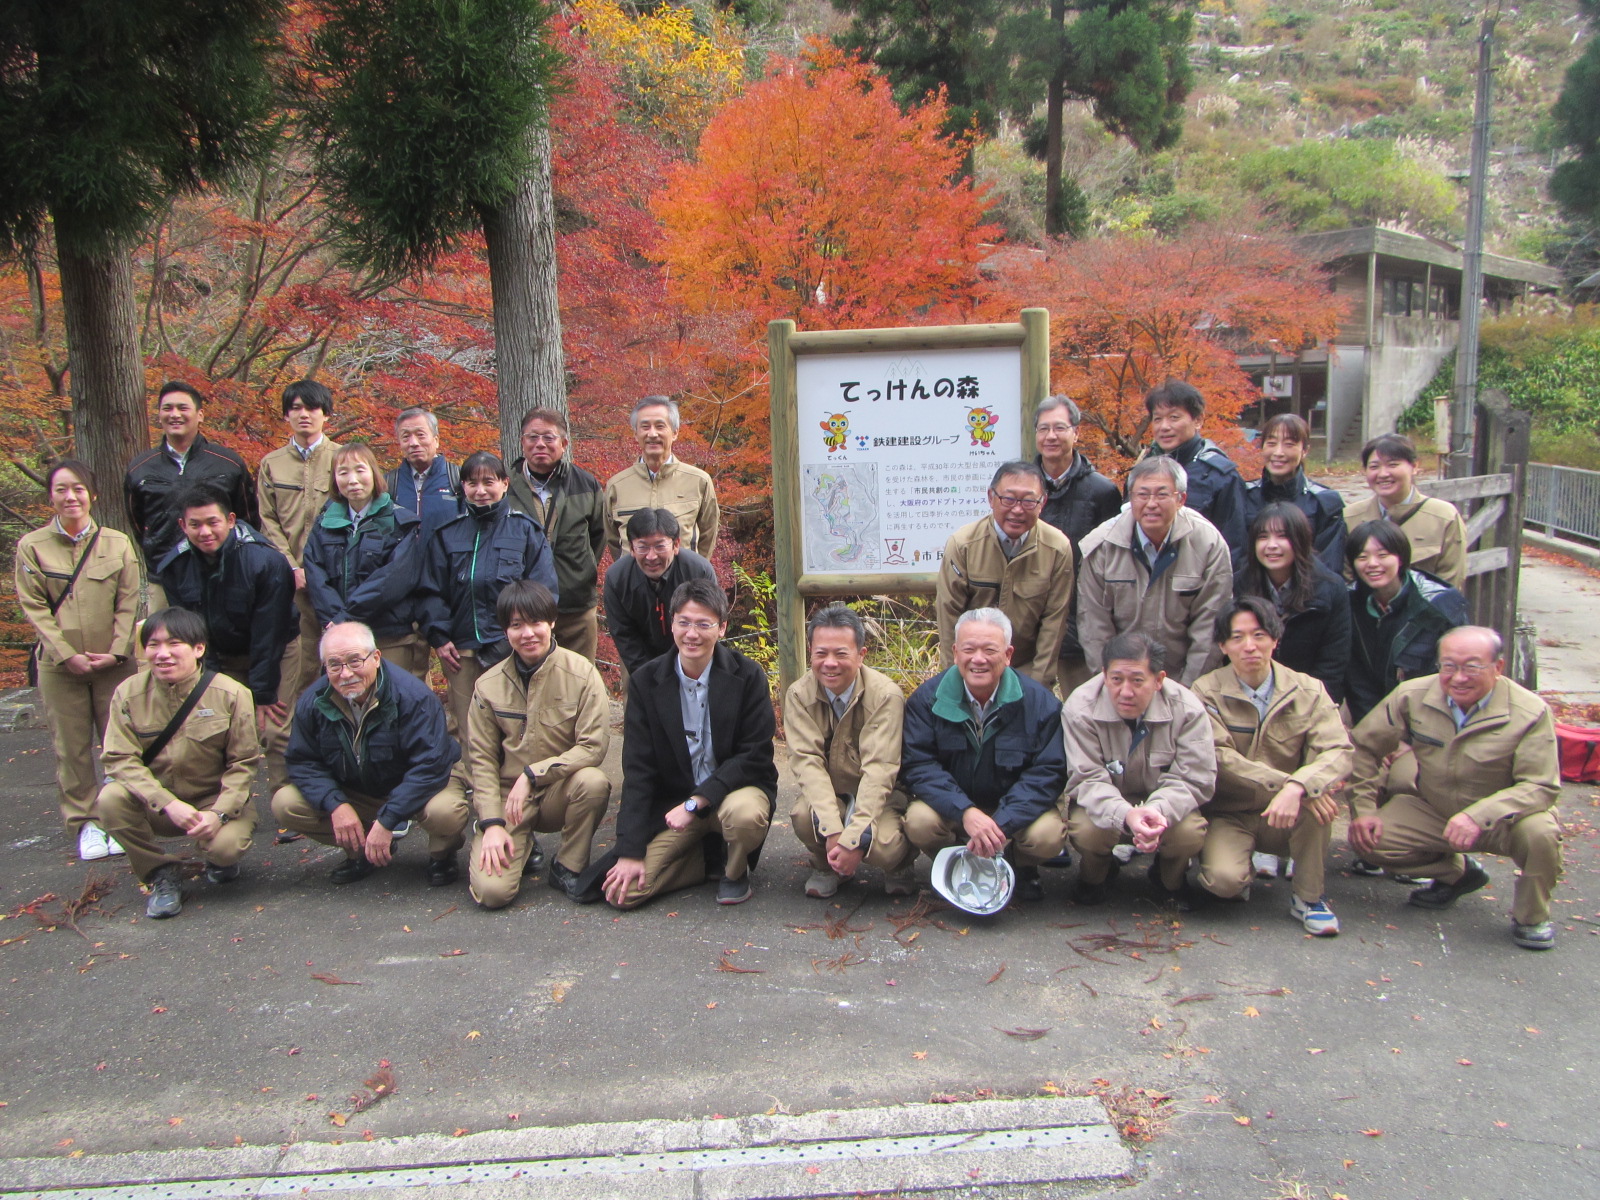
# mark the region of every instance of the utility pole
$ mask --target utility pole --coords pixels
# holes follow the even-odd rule
[[[1482,247],[1489,150],[1494,16],[1484,16],[1480,31],[1466,226],[1463,248],[1463,270],[1459,332],[1454,385],[1455,398],[1451,418],[1451,448],[1446,474],[1452,478],[1474,474],[1474,440],[1478,378],[1479,333],[1483,283]]]

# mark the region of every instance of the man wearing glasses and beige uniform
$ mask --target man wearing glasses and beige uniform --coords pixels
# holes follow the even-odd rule
[[[1074,577],[1073,547],[1065,534],[1040,520],[1047,487],[1044,475],[1035,464],[1019,461],[1002,464],[993,476],[988,492],[991,514],[957,530],[946,543],[937,583],[936,605],[942,667],[952,666],[955,624],[962,613],[979,608],[998,608],[1012,622],[1013,668],[1049,688],[1054,684],[1073,593]]]

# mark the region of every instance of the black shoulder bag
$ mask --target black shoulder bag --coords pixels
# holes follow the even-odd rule
[[[176,734],[195,707],[210,684],[217,674],[217,670],[209,669],[204,671],[199,680],[169,722],[143,751],[141,757],[143,764],[148,768]]]

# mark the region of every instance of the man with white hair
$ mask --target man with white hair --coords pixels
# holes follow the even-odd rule
[[[606,484],[606,540],[614,561],[625,551],[626,526],[631,515],[643,508],[666,508],[679,520],[681,546],[708,560],[712,558],[720,523],[720,511],[713,481],[705,471],[676,459],[671,451],[681,426],[678,404],[667,396],[652,395],[635,402],[629,420],[642,454],[637,462],[612,477]]]
[[[1037,867],[1061,854],[1066,832],[1058,806],[1067,777],[1059,703],[1046,687],[1012,668],[1012,624],[999,608],[980,608],[963,613],[954,625],[953,666],[921,685],[906,702],[900,784],[912,798],[905,816],[906,835],[918,850],[933,856],[941,849],[964,841],[972,853],[986,856],[1011,855],[1017,878],[1017,898],[1028,901],[1043,898]]]
[[[1550,895],[1562,871],[1561,833],[1555,810],[1560,790],[1558,756],[1551,712],[1540,696],[1503,677],[1502,641],[1496,630],[1462,625],[1439,639],[1439,673],[1401,682],[1352,730],[1355,758],[1348,839],[1356,854],[1383,867],[1433,880],[1410,894],[1411,905],[1438,912],[1489,883],[1489,875],[1468,851],[1510,856],[1518,869],[1512,912],[1514,944],[1533,951],[1553,948],[1556,933],[1550,919]],[[1379,805],[1388,770],[1402,770],[1416,778]],[[1411,756],[1392,757],[1402,746],[1410,746]]]
[[[461,755],[456,741],[447,734],[443,705],[429,687],[407,672],[385,664],[370,628],[359,622],[332,624],[322,637],[320,655],[326,675],[300,695],[286,757],[290,783],[275,792],[271,805],[279,825],[344,850],[346,858],[329,876],[336,885],[360,880],[391,861],[395,826],[415,819],[429,835],[428,884],[442,887],[459,877],[456,854],[463,843],[469,812],[465,780],[457,765]]]
[[[1187,471],[1175,458],[1163,455],[1146,458],[1134,466],[1127,479],[1128,510],[1095,529],[1084,541],[1078,584],[1078,630],[1088,668],[1097,672],[1104,668],[1104,648],[1116,634],[1144,631],[1164,646],[1165,662],[1178,682],[1187,686],[1221,663],[1214,622],[1233,596],[1233,576],[1228,544],[1210,521],[1184,506],[1188,487]]]

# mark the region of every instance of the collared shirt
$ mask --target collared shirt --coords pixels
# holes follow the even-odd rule
[[[1485,697],[1476,703],[1469,709],[1464,711],[1458,706],[1453,697],[1446,696],[1447,707],[1456,725],[1458,731],[1462,730],[1472,717],[1484,709],[1489,697]]]
[[[319,434],[314,442],[307,446],[303,446],[298,439],[291,439],[289,444],[303,462],[308,462],[318,447],[324,440],[324,436]]]
[[[88,522],[80,532],[75,535],[67,531],[58,517],[53,519],[52,526],[57,533],[77,545],[94,530],[95,526],[93,521]]]
[[[1259,688],[1253,688],[1235,673],[1237,679],[1246,697],[1256,709],[1261,720],[1265,720],[1275,690],[1275,673],[1269,671],[1268,677]]]
[[[1026,544],[1029,534],[1025,533],[1016,539],[1011,538],[1005,534],[998,522],[992,522],[996,534],[1003,552],[1008,560],[1012,559],[1023,549]]]
[[[1143,550],[1149,562],[1154,563],[1170,540],[1170,529],[1167,539],[1159,546],[1152,542],[1145,532],[1142,526],[1135,522],[1135,529],[1139,544]]]
[[[179,475],[184,473],[189,451],[180,453],[174,450],[168,441],[163,436],[162,447],[165,454],[176,464]]]
[[[855,693],[859,679],[852,681],[849,687],[841,694],[836,694],[824,685],[822,691],[827,698],[837,720],[842,720],[850,702]]]
[[[980,731],[986,722],[988,716],[994,707],[998,689],[990,697],[988,701],[982,702],[977,699],[963,681],[963,688],[967,705]]]
[[[1400,502],[1402,504],[1411,504],[1417,502],[1421,499],[1419,492],[1414,486],[1411,492],[1406,499]],[[1387,519],[1389,515],[1389,508],[1379,499],[1377,503],[1382,518]]]
[[[1267,580],[1275,607],[1281,615],[1285,613],[1293,586],[1293,581],[1292,577],[1281,587],[1269,580]]]
[[[658,476],[659,472],[650,470],[642,454],[639,460],[639,464],[644,466],[648,476],[653,482]],[[670,456],[662,463],[662,468],[675,462],[675,456]]]
[[[553,475],[539,476],[533,473],[525,464],[523,470],[530,487],[537,497],[541,505],[549,505]]]
[[[371,511],[372,505],[372,500],[367,505],[359,510],[352,508],[349,509],[349,515],[352,523],[358,525],[367,515]]]
[[[710,776],[716,769],[709,714],[709,665],[699,679],[693,679],[684,673],[680,657],[675,659],[675,667],[680,685],[680,703],[684,729],[696,786]]]
[[[1058,488],[1064,485],[1072,471],[1073,463],[1070,459],[1068,463],[1059,476],[1050,476],[1046,471],[1046,476],[1052,488]]]

